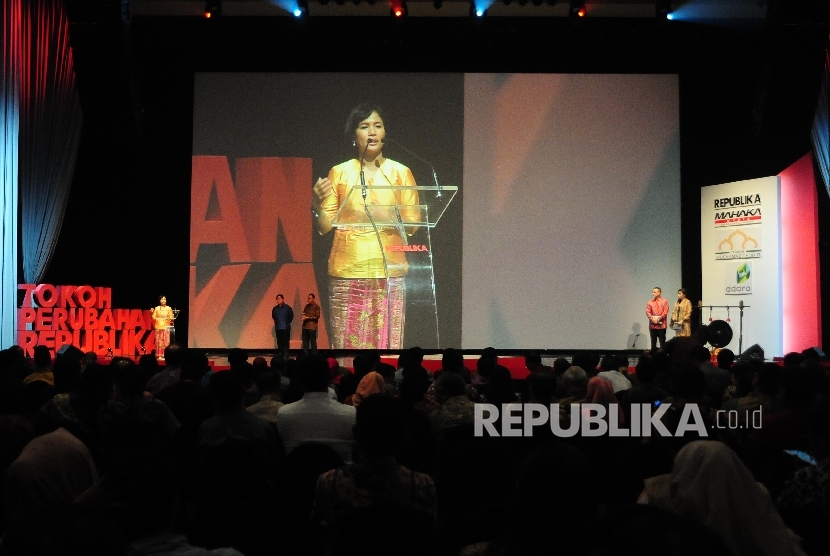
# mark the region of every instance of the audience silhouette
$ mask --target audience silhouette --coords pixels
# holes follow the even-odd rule
[[[355,352],[353,359],[320,351],[289,360],[253,358],[240,348],[229,352],[230,370],[212,369],[205,351],[170,344],[163,368],[139,365],[130,358],[114,357],[106,361],[47,359],[48,350],[36,349],[36,360],[27,360],[18,345],[0,351],[0,499],[5,510],[0,520],[0,555],[262,555],[315,556],[351,554],[470,556],[551,554],[601,556],[644,550],[672,554],[817,556],[830,552],[830,375],[813,350],[787,354],[781,362],[734,361],[724,349],[714,367],[699,343],[639,355],[582,351],[546,360],[543,352],[522,353],[528,376],[517,380],[506,365],[510,356],[488,347],[474,359],[451,347],[441,352],[441,370],[427,371],[424,350],[416,346],[401,353],[396,369],[376,351]],[[642,424],[641,407],[660,412],[659,420],[674,436],[557,435],[550,422],[566,430],[584,402],[603,405],[606,426],[631,427]],[[545,424],[525,434],[503,436],[510,427],[502,412],[495,422],[496,437],[475,427],[478,403],[519,414],[532,407],[550,408]],[[681,427],[691,407],[700,412],[704,431]]]

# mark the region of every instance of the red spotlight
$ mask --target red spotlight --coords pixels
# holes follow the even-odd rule
[[[405,0],[395,0],[392,5],[391,13],[393,17],[400,18],[407,16],[408,12],[407,6]]]
[[[570,5],[569,14],[572,19],[585,17],[587,12],[586,11],[585,4],[584,0],[571,0]]]
[[[207,0],[204,11],[204,16],[207,20],[221,15],[221,0]]]

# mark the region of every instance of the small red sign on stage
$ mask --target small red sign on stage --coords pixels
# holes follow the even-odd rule
[[[386,246],[386,250],[392,252],[428,252],[429,250],[426,245],[421,244],[419,245],[390,245]]]

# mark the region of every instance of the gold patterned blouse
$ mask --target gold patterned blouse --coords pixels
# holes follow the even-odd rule
[[[418,222],[421,217],[417,190],[368,189],[366,200],[378,229],[377,234],[367,215],[361,190],[360,163],[356,158],[332,167],[328,177],[333,184],[334,194],[324,199],[321,205],[322,210],[333,223],[336,215],[339,222],[366,223],[366,226],[335,226],[335,234],[328,264],[328,271],[331,276],[341,278],[384,278],[388,276],[383,266],[386,261],[389,277],[398,277],[407,274],[408,268],[405,252],[393,248],[405,244],[398,227],[388,225],[381,227],[383,222],[398,222],[398,215],[391,209],[384,207],[403,206],[400,212],[400,222]],[[416,186],[415,179],[409,168],[393,160],[385,159],[371,176],[366,174],[367,186]],[[406,231],[411,234],[413,230],[410,226]],[[382,253],[378,238],[384,247]]]
[[[167,328],[168,325],[172,325],[173,312],[171,307],[164,305],[166,306],[157,306],[153,309],[152,314],[154,329],[159,330]]]

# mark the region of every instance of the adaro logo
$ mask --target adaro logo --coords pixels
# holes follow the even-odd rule
[[[752,293],[752,273],[750,263],[744,263],[738,266],[736,270],[727,272],[727,283],[725,289],[725,295],[748,295]]]
[[[741,284],[748,281],[751,276],[751,272],[750,267],[748,263],[745,263],[738,267],[736,279],[738,284]]]

